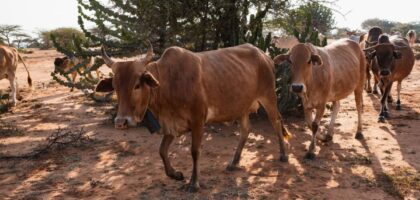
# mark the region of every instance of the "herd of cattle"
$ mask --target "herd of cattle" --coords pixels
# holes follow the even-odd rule
[[[334,125],[340,106],[340,101],[354,92],[358,117],[357,130],[355,138],[361,140],[365,137],[362,133],[363,91],[378,93],[378,87],[382,95],[379,122],[384,122],[389,116],[388,102],[392,102],[390,90],[394,81],[398,81],[396,109],[401,109],[400,93],[402,80],[409,75],[414,65],[414,53],[410,47],[416,32],[410,32],[407,39],[400,36],[389,36],[377,27],[373,27],[368,33],[361,36],[358,42],[348,39],[341,39],[325,47],[318,47],[308,43],[300,43],[293,45],[287,54],[280,55],[272,59],[264,52],[249,44],[211,51],[195,53],[179,47],[171,47],[165,50],[160,59],[153,61],[153,49],[150,44],[146,57],[133,61],[118,62],[111,59],[102,47],[102,57],[106,65],[111,68],[114,76],[100,81],[96,88],[97,92],[116,92],[118,103],[117,115],[114,121],[116,129],[125,129],[142,121],[147,111],[153,113],[161,127],[160,131],[163,135],[159,150],[165,169],[166,175],[177,180],[184,180],[183,174],[172,167],[168,155],[168,150],[175,137],[190,131],[192,136],[191,152],[193,160],[193,167],[189,190],[196,191],[199,187],[199,167],[198,163],[205,124],[209,123],[239,120],[240,128],[240,139],[233,158],[227,167],[228,170],[234,170],[239,162],[242,150],[249,134],[249,113],[256,112],[260,105],[264,108],[278,138],[280,154],[280,161],[288,162],[285,144],[290,135],[277,108],[274,68],[276,63],[287,62],[291,65],[291,77],[290,90],[295,93],[302,99],[306,122],[312,132],[311,144],[304,158],[313,159],[317,139],[326,142],[333,140]],[[12,90],[12,102],[16,104],[17,83],[15,75],[18,59],[24,62],[14,48],[0,46],[0,79],[8,77]],[[325,133],[320,131],[319,124],[324,114],[327,102],[333,102],[333,107],[330,123]],[[82,61],[65,57],[55,59],[55,67],[65,71]],[[373,90],[370,83],[371,71],[374,76]],[[73,73],[71,80],[75,81],[77,73]],[[28,81],[31,86],[30,76],[28,71]]]

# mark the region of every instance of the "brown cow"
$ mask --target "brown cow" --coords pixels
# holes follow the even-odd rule
[[[56,58],[54,62],[54,65],[59,68],[65,72],[67,72],[73,67],[76,65],[86,62],[86,65],[81,68],[82,70],[89,69],[94,65],[94,57],[88,57],[88,60],[84,60],[83,58],[77,58],[75,57],[71,58],[65,57],[61,57],[63,58]],[[75,70],[71,72],[72,78],[72,82],[75,83],[76,78],[78,74],[77,70]],[[100,77],[100,73],[99,69],[100,68],[96,69],[96,73],[98,80]],[[89,75],[92,79],[92,76],[89,72]],[[72,86],[71,91],[73,91],[74,87],[73,88]]]
[[[381,35],[379,38],[379,43],[376,45],[365,50],[367,57],[372,60],[373,68],[377,68],[375,75],[380,78],[380,83],[378,86],[380,87],[382,96],[381,101],[381,111],[379,117],[379,122],[385,122],[385,119],[388,118],[388,104],[389,93],[392,87],[393,82],[397,80],[398,84],[397,86],[398,98],[396,107],[397,111],[401,109],[400,93],[402,80],[408,76],[411,72],[413,68],[415,60],[413,51],[409,46],[408,41],[404,38],[400,36],[395,36],[389,37],[386,35]]]
[[[360,47],[362,50],[373,46],[377,44],[379,36],[383,33],[382,29],[378,27],[372,27],[368,32],[368,33],[361,36],[359,42]],[[366,71],[366,79],[367,79],[365,88],[368,93],[372,93],[371,80],[371,75],[370,71],[372,70],[371,62],[373,61],[370,59],[366,58],[366,66],[367,64]],[[374,76],[373,94],[378,94],[377,86],[379,78],[377,80]]]
[[[117,129],[124,129],[135,125],[142,120],[148,108],[157,118],[162,127],[161,131],[163,138],[160,147],[160,155],[163,161],[167,176],[177,180],[183,180],[183,173],[173,170],[168,157],[168,149],[175,136],[191,131],[192,141],[191,151],[193,160],[193,169],[188,191],[196,191],[199,187],[199,168],[198,164],[204,127],[206,123],[232,121],[240,118],[241,130],[240,140],[233,159],[226,169],[234,170],[240,159],[241,153],[249,133],[249,114],[256,111],[260,105],[264,107],[278,137],[280,149],[280,160],[286,162],[288,158],[285,152],[285,146],[284,139],[290,135],[283,125],[281,116],[277,109],[275,89],[274,65],[272,60],[259,49],[249,44],[211,51],[196,53],[177,47],[167,48],[159,60],[152,62],[153,51],[150,46],[147,56],[143,59],[135,61],[115,62],[109,58],[103,49],[103,58],[107,66],[111,68],[114,74],[112,79],[102,80],[97,86],[96,91],[107,92],[115,90],[118,98],[118,111],[114,122]]]
[[[410,30],[407,32],[406,39],[408,40],[410,48],[411,47],[413,47],[415,43],[416,37],[417,39],[416,31],[414,30]]]
[[[32,80],[29,72],[26,65],[18,52],[15,48],[6,46],[0,45],[0,80],[7,77],[10,83],[12,100],[13,105],[15,106],[17,102],[17,98],[19,92],[18,90],[18,86],[16,74],[16,70],[18,65],[18,63],[20,60],[23,64],[27,72],[28,77],[27,80],[30,87],[32,88]]]
[[[324,47],[317,47],[308,43],[301,43],[295,46],[286,54],[280,55],[274,58],[274,63],[280,63],[287,60],[291,66],[291,91],[299,95],[303,102],[306,121],[309,126],[312,130],[313,135],[310,146],[305,158],[314,159],[315,141],[319,130],[318,126],[324,113],[327,102],[333,102],[333,109],[327,134],[319,135],[320,139],[326,142],[332,140],[334,124],[340,105],[339,101],[354,92],[358,116],[358,123],[356,135],[356,139],[363,139],[362,128],[362,111],[363,99],[362,95],[365,78],[366,68],[364,54],[356,42],[348,39],[343,39]],[[316,110],[315,121],[313,118],[313,114],[314,109]]]

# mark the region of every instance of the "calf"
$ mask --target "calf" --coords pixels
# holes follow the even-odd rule
[[[396,81],[398,82],[397,89],[398,95],[398,99],[396,105],[396,109],[399,110],[401,109],[401,103],[400,98],[401,86],[402,80],[408,76],[411,72],[413,68],[415,60],[413,51],[409,46],[407,39],[400,36],[394,36],[390,37],[386,35],[381,35],[379,39],[379,43],[374,46],[364,50],[366,52],[366,56],[370,59],[373,60],[372,64],[378,69],[375,73],[377,77],[380,77],[380,84],[378,85],[381,91],[382,96],[381,99],[381,108],[378,121],[381,122],[385,122],[385,119],[388,118],[388,100],[390,91],[392,87],[393,82]]]
[[[274,58],[274,63],[279,63],[286,61],[290,63],[291,67],[291,91],[295,93],[301,97],[303,103],[306,122],[312,130],[313,135],[310,146],[305,158],[312,159],[316,156],[314,153],[317,135],[322,140],[326,142],[332,140],[335,120],[339,111],[340,104],[339,101],[354,92],[356,105],[358,114],[358,121],[356,139],[363,139],[362,128],[362,111],[363,100],[362,95],[365,78],[366,68],[364,55],[357,43],[348,39],[343,39],[324,47],[317,47],[308,43],[301,43],[296,45],[286,54],[280,55]],[[333,102],[333,109],[328,130],[326,135],[319,135],[319,123],[324,113],[327,102]],[[313,111],[316,110],[315,120],[313,118]]]
[[[102,48],[103,58],[107,66],[111,68],[114,74],[113,78],[103,80],[97,85],[96,92],[107,92],[115,90],[118,98],[118,111],[114,122],[117,129],[124,129],[135,125],[142,120],[148,109],[157,118],[162,127],[160,132],[164,135],[160,146],[160,153],[165,169],[166,175],[177,180],[183,180],[183,174],[172,167],[168,155],[169,147],[175,137],[190,131],[192,136],[191,152],[193,160],[193,167],[191,179],[188,187],[189,191],[196,191],[199,187],[199,167],[198,163],[205,123],[224,122],[240,119],[241,131],[240,140],[233,158],[226,169],[233,170],[239,162],[242,150],[249,134],[249,114],[256,111],[260,105],[264,107],[277,135],[280,148],[280,160],[285,162],[289,159],[286,154],[284,140],[290,135],[283,125],[280,113],[277,109],[277,98],[275,92],[274,62],[263,52],[250,44],[245,44],[239,46],[211,51],[196,53],[177,47],[173,47],[166,49],[159,60],[152,62],[153,51],[150,46],[147,56],[143,59],[135,61],[117,62],[110,59]]]
[[[25,63],[22,58],[18,52],[15,48],[6,46],[0,45],[0,80],[5,79],[3,78],[8,78],[9,82],[10,82],[12,101],[13,105],[15,106],[17,102],[17,98],[19,92],[18,90],[18,86],[16,74],[16,70],[18,65],[18,63],[20,60],[23,64],[26,70],[28,76],[27,80],[30,87],[32,88],[32,80],[29,72]]]

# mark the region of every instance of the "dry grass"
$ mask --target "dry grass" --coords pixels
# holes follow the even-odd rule
[[[383,184],[385,191],[392,195],[397,196],[401,198],[407,197],[413,191],[420,191],[420,173],[414,170],[404,167],[395,167],[392,173],[385,173],[381,176]]]

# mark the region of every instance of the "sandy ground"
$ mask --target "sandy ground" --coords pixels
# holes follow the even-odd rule
[[[201,171],[201,190],[193,195],[185,192],[183,188],[190,176],[192,165],[189,149],[190,139],[189,133],[177,139],[171,147],[170,154],[174,168],[184,173],[186,181],[176,181],[166,177],[158,151],[161,135],[151,135],[143,128],[139,128],[122,131],[114,130],[111,121],[112,105],[96,103],[83,96],[82,92],[69,92],[69,88],[58,85],[52,81],[50,74],[53,69],[53,59],[60,54],[51,50],[24,55],[35,83],[35,91],[29,92],[27,88],[26,74],[22,65],[18,67],[19,84],[22,89],[23,100],[9,112],[0,115],[0,120],[5,123],[17,126],[18,134],[0,135],[0,155],[15,155],[30,152],[39,145],[45,144],[45,138],[59,128],[67,128],[76,132],[83,127],[92,140],[87,144],[77,147],[67,147],[44,153],[38,157],[27,159],[0,159],[0,199],[216,199],[395,199],[404,198],[420,199],[420,167],[420,64],[418,60],[411,75],[403,84],[402,98],[403,110],[397,111],[391,106],[391,119],[384,123],[377,123],[379,104],[377,95],[364,94],[364,142],[354,139],[357,117],[353,95],[342,101],[342,108],[337,120],[333,142],[326,144],[318,143],[316,160],[310,161],[303,159],[311,136],[310,131],[304,127],[303,119],[283,115],[287,125],[293,135],[288,149],[289,163],[279,163],[278,143],[270,125],[263,117],[253,117],[252,122],[252,132],[243,152],[239,170],[228,172],[224,169],[232,157],[239,139],[238,128],[235,124],[230,126],[221,125],[207,126],[200,163]],[[0,90],[6,90],[10,84],[3,79],[0,83]],[[322,121],[329,121],[329,110]]]

